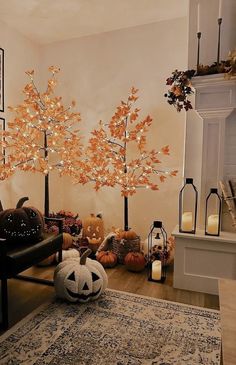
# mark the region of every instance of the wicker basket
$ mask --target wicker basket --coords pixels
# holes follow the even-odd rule
[[[118,262],[123,264],[124,262],[124,258],[128,252],[132,251],[133,252],[140,252],[140,237],[130,240],[122,239],[118,240],[114,235],[111,240],[112,251],[117,255],[118,261]]]

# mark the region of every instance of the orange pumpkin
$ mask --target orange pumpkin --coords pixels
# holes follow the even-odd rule
[[[66,250],[72,247],[73,245],[73,238],[71,234],[64,232],[63,233],[63,242],[62,249],[65,250]]]
[[[127,269],[131,271],[138,272],[143,270],[146,264],[146,262],[145,258],[143,254],[139,252],[130,252],[125,256],[124,261],[124,263]]]
[[[135,231],[134,231],[130,229],[131,230],[126,231],[122,231],[122,230],[118,232],[117,237],[118,235],[118,239],[122,239],[131,240],[136,239],[138,236]]]
[[[117,255],[111,251],[100,251],[97,255],[96,259],[104,266],[102,267],[109,268],[114,267],[117,263]]]
[[[102,218],[100,215],[96,216],[94,214],[90,214],[90,216],[83,220],[83,232],[82,237],[87,239],[89,243],[89,247],[91,248],[93,252],[96,252],[101,243],[103,242],[104,238],[104,226]]]

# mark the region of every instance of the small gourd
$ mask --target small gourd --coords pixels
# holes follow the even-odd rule
[[[63,240],[62,249],[65,250],[66,250],[72,247],[73,245],[73,238],[71,234],[64,232],[63,233]]]
[[[101,251],[97,253],[96,257],[97,261],[98,261],[104,266],[102,267],[109,268],[114,267],[117,263],[117,256],[114,252],[110,251]]]
[[[133,240],[138,238],[138,236],[135,231],[134,231],[130,229],[127,231],[121,231],[123,230],[118,231],[117,236],[118,239]]]
[[[143,254],[139,252],[130,252],[125,256],[124,261],[124,263],[127,269],[131,271],[137,272],[141,271],[145,268],[146,262],[145,258]]]
[[[66,299],[71,302],[85,302],[97,299],[105,290],[107,286],[108,282],[107,275],[102,265],[98,261],[89,259],[88,256],[91,252],[91,249],[87,249],[80,258],[74,258],[66,260],[59,264],[56,268],[54,275],[54,280],[55,288],[57,296],[61,298]]]

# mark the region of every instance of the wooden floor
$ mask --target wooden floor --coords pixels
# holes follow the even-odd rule
[[[235,347],[236,339],[236,281],[227,279],[219,279],[219,293],[220,303],[221,321],[222,335],[223,355],[224,365],[235,365],[236,361],[236,345]]]
[[[111,269],[106,269],[109,280],[108,288],[153,297],[203,307],[214,309],[219,309],[219,296],[182,290],[173,288],[173,268],[169,266],[167,273],[167,278],[164,284],[147,281],[147,273],[144,271],[140,273],[134,273],[127,271],[122,264]],[[9,282],[9,317],[10,327],[12,326],[44,302],[48,301],[55,296],[54,288],[53,287],[11,279]],[[52,278],[55,267],[51,266],[52,267],[34,267],[26,271],[25,273],[49,279]]]

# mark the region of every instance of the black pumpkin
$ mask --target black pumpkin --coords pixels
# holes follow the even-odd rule
[[[23,197],[18,202],[15,209],[9,209],[0,211],[0,237],[7,239],[8,242],[31,243],[39,241],[43,238],[44,224],[44,220],[42,215],[39,210],[33,207],[23,207],[24,202],[28,200],[28,197]]]

